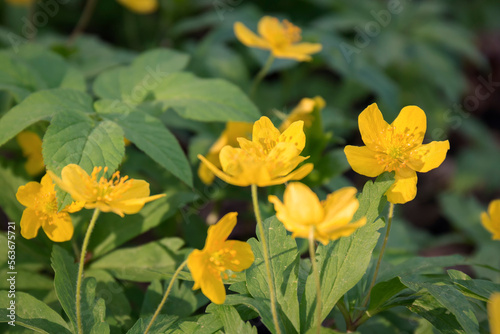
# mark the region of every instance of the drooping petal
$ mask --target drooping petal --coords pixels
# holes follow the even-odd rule
[[[312,170],[313,170],[314,166],[311,162],[300,167],[296,170],[283,177],[280,177],[270,180],[270,182],[263,184],[257,184],[258,186],[263,187],[280,184],[282,184],[291,180],[300,180],[307,176]]]
[[[26,208],[23,212],[20,223],[21,229],[21,235],[26,239],[31,239],[36,237],[39,229],[41,226],[41,221],[35,210],[31,208]]]
[[[299,61],[309,61],[313,58],[309,55],[322,51],[322,45],[318,43],[300,43],[296,44],[289,45],[284,48],[280,47],[276,47],[272,48],[273,55],[278,58],[286,58],[293,59]]]
[[[19,202],[26,207],[34,207],[36,203],[36,199],[38,195],[42,188],[41,184],[37,182],[29,182],[25,185],[19,187],[17,193],[16,192],[16,197]]]
[[[234,32],[238,40],[245,45],[249,47],[254,47],[264,49],[269,49],[269,43],[265,40],[254,33],[249,29],[241,22],[236,22],[234,25]]]
[[[366,217],[364,217],[359,220],[355,222],[347,224],[342,226],[325,229],[320,229],[319,231],[325,237],[321,238],[317,238],[325,245],[331,240],[336,240],[342,237],[345,237],[350,235],[358,229],[366,224]],[[325,238],[328,238],[328,242],[324,242]]]
[[[62,242],[66,241],[71,240],[73,234],[74,228],[69,214],[65,212],[61,212],[53,216],[51,220],[45,220],[42,226],[44,231],[51,240],[55,242]]]
[[[441,163],[446,159],[447,152],[450,148],[449,141],[448,140],[444,141],[435,141],[428,144],[422,145],[415,149],[412,153],[412,157],[416,158],[410,158],[408,162],[408,166],[418,172],[427,172],[441,165]]]
[[[212,225],[208,228],[207,237],[205,245],[204,250],[209,251],[209,250],[221,248],[223,243],[225,242],[236,225],[238,212],[230,212],[222,217],[216,224]]]
[[[274,146],[275,142],[277,141],[280,136],[280,132],[274,125],[268,117],[262,116],[259,120],[254,123],[252,135],[252,141],[259,144],[263,146],[264,150],[271,151],[269,150],[273,148],[270,145]]]
[[[417,191],[417,177],[416,172],[409,168],[404,168],[396,172],[395,178],[395,182],[389,189],[386,193],[387,198],[389,202],[396,204],[403,204],[412,200],[415,198]]]
[[[228,263],[226,263],[226,268],[230,270],[235,272],[239,272],[244,270],[248,268],[253,264],[254,260],[254,255],[252,251],[251,246],[246,242],[231,240],[224,243],[223,247],[235,252],[235,257]]]
[[[500,293],[496,292],[491,295],[491,296],[488,302],[487,308],[488,312],[488,318],[490,326],[490,330],[491,334],[500,334]]]
[[[278,138],[278,142],[283,143],[290,143],[294,145],[298,149],[299,153],[305,148],[306,137],[303,129],[304,125],[304,121],[296,121],[289,126]]]
[[[330,194],[324,202],[325,216],[324,221],[318,226],[322,229],[328,229],[348,224],[359,207],[359,202],[356,198],[357,189],[353,187],[344,187]]]
[[[224,181],[230,184],[238,186],[246,186],[250,185],[246,183],[245,180],[235,177],[232,176],[225,173],[220,170],[207,160],[201,155],[196,156],[218,177]]]
[[[203,163],[200,163],[198,170],[198,175],[202,182],[207,185],[211,185],[212,184],[215,177],[214,173]],[[220,167],[219,154],[219,152],[215,153],[209,153],[206,155],[206,159],[211,162],[215,166]]]
[[[359,115],[358,120],[359,127],[363,142],[370,148],[375,151],[384,151],[386,145],[384,133],[389,127],[388,123],[384,120],[381,112],[375,102],[369,106]]]
[[[422,144],[425,135],[427,124],[425,112],[420,108],[416,106],[405,106],[401,111],[397,117],[391,125],[394,129],[394,135],[404,138],[405,142],[413,146],[417,146]]]
[[[165,194],[157,194],[157,195],[145,197],[128,199],[129,200],[117,201],[113,201],[105,205],[111,209],[109,210],[102,210],[102,206],[100,211],[108,212],[112,211],[118,214],[123,217],[123,214],[134,214],[139,212],[144,206],[147,203],[166,196]]]
[[[226,296],[225,288],[220,275],[210,271],[204,270],[202,274],[200,285],[202,291],[204,295],[214,303],[217,304],[223,304],[225,300]]]
[[[94,196],[91,191],[91,190],[87,185],[91,183],[91,179],[89,175],[79,166],[75,164],[69,164],[62,169],[60,178],[52,172],[48,170],[48,173],[51,177],[54,182],[62,189],[67,192],[71,194],[72,198],[77,201],[92,201]]]
[[[303,184],[298,182],[293,182],[288,185],[284,193],[284,204],[287,208],[289,214],[293,219],[296,224],[305,225],[315,225],[320,223],[324,217],[324,210],[317,196],[310,188]]]
[[[385,168],[384,164],[380,164],[377,158],[378,155],[382,155],[385,153],[380,153],[372,150],[367,146],[363,146],[361,147],[348,145],[344,149],[348,162],[353,170],[358,173],[370,177],[375,177],[379,175],[384,172]]]

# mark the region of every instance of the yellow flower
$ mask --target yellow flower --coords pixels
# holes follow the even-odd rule
[[[238,144],[237,137],[250,138],[252,130],[253,124],[244,122],[228,122],[225,129],[215,143],[211,147],[208,153],[205,157],[211,163],[218,168],[222,168],[219,159],[219,155],[222,148],[227,145],[234,147]],[[204,184],[211,185],[215,177],[213,173],[205,164],[201,163],[198,170],[198,175]]]
[[[204,157],[198,154],[198,158],[217,176],[226,182],[238,186],[248,186],[254,184],[261,187],[279,184],[292,180],[301,180],[313,170],[313,164],[306,164],[293,171],[303,161],[309,157],[299,156],[305,145],[305,135],[303,129],[303,121],[295,122],[286,130],[282,134],[267,117],[264,116],[253,125],[252,141],[242,138],[237,138],[241,148],[236,148],[229,146],[222,147],[219,157],[223,172],[215,166]]]
[[[218,223],[209,227],[205,247],[201,250],[195,249],[188,257],[187,264],[195,283],[192,290],[201,289],[204,295],[216,304],[223,304],[225,300],[226,295],[221,275],[223,273],[224,279],[228,279],[228,273],[242,271],[250,267],[254,261],[254,255],[249,244],[245,242],[232,240],[226,241],[236,224],[237,212],[227,213]]]
[[[234,23],[234,32],[239,41],[248,46],[263,49],[270,50],[273,56],[280,58],[290,58],[299,61],[309,61],[312,59],[310,55],[321,51],[322,45],[318,43],[299,43],[301,40],[301,29],[291,23],[287,20],[283,20],[282,24],[276,17],[265,16],[258,22],[258,31],[260,36],[256,35],[241,22]]]
[[[414,199],[417,191],[417,177],[416,172],[427,172],[437,167],[443,162],[450,147],[449,141],[435,141],[428,144],[422,144],[426,130],[426,116],[423,110],[416,106],[408,106],[403,108],[392,124],[386,123],[376,104],[372,104],[359,115],[358,121],[362,139],[366,146],[359,147],[355,146],[346,146],[344,151],[353,170],[360,174],[371,177],[375,177],[386,171],[395,171],[395,182],[386,193],[389,203],[405,203]]]
[[[500,198],[491,202],[488,207],[488,213],[484,212],[481,215],[481,220],[483,225],[487,230],[493,234],[492,239],[495,240],[500,240]]]
[[[149,14],[155,12],[158,8],[158,0],[117,0],[118,2],[130,10],[139,14]]]
[[[312,98],[303,98],[295,108],[291,112],[288,116],[282,123],[279,129],[282,131],[289,127],[293,122],[301,120],[304,121],[304,128],[309,128],[312,124],[314,120],[313,112],[315,109],[320,110],[324,108],[326,103],[322,97],[318,96]]]
[[[299,182],[293,182],[288,185],[285,191],[283,204],[276,196],[271,195],[268,199],[273,204],[276,211],[276,216],[284,225],[286,229],[292,232],[292,237],[308,238],[312,230],[314,234],[314,239],[326,245],[331,240],[335,240],[341,237],[348,236],[355,232],[355,230],[366,224],[366,218],[364,217],[355,222],[350,223],[359,206],[359,203],[355,196],[357,191],[354,187],[348,187],[340,189],[327,196],[326,201],[319,201],[318,197],[310,188]]]
[[[18,143],[22,150],[24,156],[28,158],[25,164],[25,170],[29,175],[34,176],[41,174],[45,169],[44,161],[42,154],[42,141],[39,136],[35,133],[30,131],[24,131],[20,133],[16,137]]]
[[[114,212],[122,217],[126,214],[134,214],[140,211],[146,203],[165,196],[165,194],[150,196],[149,184],[143,180],[128,179],[128,176],[120,177],[120,172],[115,172],[109,180],[102,176],[98,180],[98,175],[102,170],[105,174],[108,167],[94,167],[93,171],[90,176],[79,166],[75,164],[71,164],[63,167],[60,178],[50,171],[48,172],[59,187],[70,194],[74,200],[84,202],[87,209],[92,209],[97,208],[103,212]]]
[[[490,328],[491,334],[500,334],[500,293],[496,292],[491,295],[491,296],[487,306],[488,312],[488,317],[490,325]]]
[[[35,0],[6,0],[6,2],[12,5],[27,6],[31,5]]]
[[[54,184],[50,176],[47,173],[42,179],[40,183],[36,182],[30,182],[23,186],[19,186],[16,196],[17,200],[27,208],[23,212],[20,224],[21,228],[21,234],[24,238],[29,239],[36,237],[40,226],[52,241],[59,242],[70,240],[73,234],[73,229],[72,221],[68,212],[74,212],[78,211],[83,207],[83,203],[73,203],[60,212],[58,212],[58,206]]]

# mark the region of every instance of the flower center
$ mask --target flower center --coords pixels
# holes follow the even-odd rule
[[[132,179],[128,180],[128,176],[120,177],[120,171],[115,172],[108,181],[103,175],[97,180],[98,175],[102,170],[104,175],[108,171],[108,167],[94,167],[91,176],[91,184],[87,186],[92,187],[92,192],[95,197],[96,201],[110,202],[119,199],[133,184]],[[130,182],[126,182],[127,180]]]
[[[35,209],[35,213],[39,219],[43,221],[47,221],[51,222],[51,217],[58,213],[57,212],[58,207],[55,190],[51,189],[50,191],[46,191],[42,190],[38,195],[35,200],[35,204],[34,209]]]
[[[210,262],[209,267],[211,272],[216,275],[224,274],[224,279],[227,279],[229,277],[226,271],[229,270],[229,267],[236,265],[236,266],[240,264],[240,260],[236,259],[237,252],[229,247],[226,247],[210,254],[209,261]],[[233,277],[236,275],[232,275]]]
[[[293,24],[287,20],[283,20],[283,26],[285,35],[290,44],[296,43],[301,41],[301,29]]]
[[[377,144],[377,148],[380,152],[375,156],[378,162],[378,163],[385,166],[385,171],[391,172],[392,171],[398,171],[401,169],[406,167],[410,159],[418,159],[416,148],[421,145],[412,131],[411,133],[408,127],[402,132],[396,131],[395,126],[391,126],[382,132],[381,137],[386,140],[384,144],[381,140]]]

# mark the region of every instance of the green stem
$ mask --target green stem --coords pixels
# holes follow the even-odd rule
[[[79,270],[78,271],[76,293],[76,312],[77,322],[78,334],[83,334],[83,331],[81,315],[81,286],[83,275],[84,264],[85,260],[86,252],[92,231],[94,227],[100,212],[100,211],[97,207],[94,212],[90,222],[84,239],[80,256]]]
[[[362,308],[366,307],[368,303],[373,286],[375,285],[382,258],[384,254],[388,239],[391,228],[394,211],[394,204],[390,203],[386,233],[384,239],[380,253],[378,259],[373,277],[366,297],[363,303]]]
[[[251,184],[251,189],[253,205],[259,231],[263,251],[263,255],[266,268],[268,282],[270,294],[271,310],[274,324],[277,334],[281,334],[276,307],[276,299],[269,257],[269,254],[263,226],[260,211],[258,204],[257,189],[257,185]]]
[[[344,300],[344,296],[343,295],[339,301],[338,301],[336,305],[343,316],[344,319],[346,324],[346,328],[348,331],[352,329],[352,320],[349,312],[345,304]]]
[[[321,293],[320,279],[319,272],[317,266],[315,254],[314,228],[313,225],[310,230],[309,236],[308,241],[309,239],[309,250],[313,273],[315,280],[317,297],[316,304],[317,320],[316,329],[316,333],[319,334],[321,329],[321,316],[322,312]]]
[[[145,331],[144,334],[147,334],[151,328],[155,320],[159,314],[167,299],[175,281],[177,277],[181,271],[185,266],[187,263],[187,258],[177,269],[172,277],[165,293],[159,305],[154,314]]]
[[[93,14],[97,1],[98,0],[88,0],[85,6],[82,14],[78,22],[70,36],[67,42],[67,45],[71,46],[79,35],[81,35],[86,28]]]
[[[252,83],[252,85],[250,91],[250,98],[254,98],[255,93],[258,86],[262,80],[266,75],[271,67],[271,66],[274,61],[274,57],[271,53],[265,64],[255,77]]]

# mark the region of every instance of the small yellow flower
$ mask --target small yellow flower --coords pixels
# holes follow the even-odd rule
[[[237,137],[250,138],[252,130],[253,124],[244,122],[228,122],[225,129],[215,143],[211,147],[205,158],[220,170],[221,166],[219,159],[219,155],[222,148],[227,145],[234,147],[238,145]],[[205,164],[201,163],[198,170],[198,175],[202,181],[204,183],[208,185],[212,184],[214,179],[214,174]]]
[[[102,176],[98,180],[98,176],[101,172],[106,173],[108,167],[94,167],[93,171],[90,176],[79,166],[75,164],[71,164],[63,167],[60,178],[50,171],[48,172],[59,187],[70,194],[74,200],[84,202],[85,209],[92,209],[97,208],[103,212],[114,212],[122,217],[126,214],[134,214],[140,211],[146,203],[165,196],[165,194],[150,196],[149,184],[143,180],[128,179],[128,176],[120,177],[120,172],[115,172],[109,180]]]
[[[354,187],[347,187],[338,190],[329,195],[325,201],[319,201],[318,197],[310,188],[303,184],[298,182],[293,182],[288,185],[285,191],[283,204],[276,196],[271,195],[268,199],[273,204],[276,211],[276,216],[284,225],[286,229],[292,232],[292,237],[308,238],[312,229],[314,234],[314,239],[326,245],[331,240],[335,240],[341,237],[348,236],[355,232],[355,230],[366,224],[366,218],[364,217],[355,222],[350,223],[359,206],[359,203],[355,196],[357,191]]]
[[[310,55],[321,51],[322,45],[318,43],[299,43],[301,40],[301,29],[291,23],[287,20],[283,20],[282,24],[276,17],[265,16],[258,22],[258,31],[260,36],[256,35],[241,22],[234,23],[234,32],[239,41],[248,46],[263,49],[270,50],[273,56],[280,58],[290,58],[299,61],[309,61],[312,59]]]
[[[481,220],[483,225],[492,235],[492,240],[500,240],[500,198],[491,202],[488,207],[488,213],[484,212],[481,215]]]
[[[6,2],[12,5],[27,6],[31,5],[35,0],[6,0]]]
[[[52,241],[59,242],[69,241],[72,237],[74,228],[73,229],[72,221],[68,212],[74,212],[78,211],[83,207],[83,203],[73,203],[60,212],[58,212],[58,206],[54,184],[50,176],[47,173],[42,179],[40,183],[36,182],[30,182],[23,186],[19,186],[16,196],[17,200],[27,208],[23,212],[20,224],[21,228],[21,234],[24,238],[29,239],[36,237],[40,226]]]
[[[249,244],[245,242],[232,240],[226,241],[236,224],[237,218],[237,212],[227,213],[219,222],[209,227],[205,247],[201,250],[195,249],[188,257],[187,264],[195,283],[192,290],[201,289],[204,295],[216,304],[223,304],[225,300],[226,295],[221,275],[226,279],[228,278],[228,273],[242,271],[250,267],[254,261],[254,255]]]
[[[314,120],[313,114],[314,110],[322,110],[326,104],[323,98],[319,96],[317,96],[313,98],[303,98],[299,103],[290,113],[287,117],[282,123],[279,129],[283,131],[290,126],[293,122],[301,120],[304,121],[304,128],[310,128]]]
[[[496,292],[492,294],[490,298],[487,306],[489,323],[490,323],[490,328],[491,334],[500,334],[500,293]]]
[[[248,186],[254,184],[261,187],[285,183],[290,180],[300,180],[309,174],[313,168],[313,164],[306,164],[293,171],[299,164],[308,158],[300,156],[305,144],[305,135],[303,129],[303,120],[294,123],[282,133],[277,129],[267,117],[264,116],[253,125],[252,141],[242,138],[237,138],[241,149],[228,146],[222,147],[219,157],[223,172],[201,155],[197,157],[217,176],[226,182],[238,186]]]
[[[389,203],[405,203],[414,199],[417,191],[417,172],[427,172],[437,167],[443,162],[450,147],[448,140],[444,141],[435,141],[428,144],[422,144],[426,130],[426,116],[423,110],[416,106],[408,106],[402,109],[400,113],[390,126],[384,119],[376,104],[372,104],[359,115],[358,121],[362,139],[366,146],[359,147],[355,146],[346,146],[344,151],[353,170],[360,174],[371,177],[375,177],[386,171],[395,171],[395,182],[386,193]]]
[[[35,133],[30,131],[24,131],[19,133],[16,138],[18,143],[22,150],[24,156],[28,158],[25,164],[25,170],[29,175],[34,176],[41,174],[45,169],[45,167],[42,152],[42,141],[39,136]]]
[[[117,0],[118,2],[130,10],[136,13],[141,14],[150,14],[154,12],[158,9],[158,0]]]

